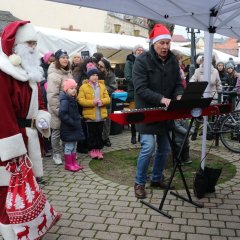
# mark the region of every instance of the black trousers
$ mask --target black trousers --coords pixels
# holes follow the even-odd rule
[[[85,122],[87,123],[88,137],[88,146],[89,150],[96,149],[102,149],[104,145],[103,146],[102,134],[103,130],[103,126],[104,122],[102,121],[100,122]]]

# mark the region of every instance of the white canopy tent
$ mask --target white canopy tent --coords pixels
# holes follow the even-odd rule
[[[204,77],[208,82],[210,78],[210,73],[212,56],[213,40],[213,34],[216,33],[235,38],[240,39],[240,0],[203,0],[199,1],[185,0],[180,0],[176,1],[172,0],[120,0],[122,1],[114,0],[48,0],[57,2],[104,10],[126,14],[136,16],[145,17],[145,18],[168,22],[192,28],[199,29],[204,31],[204,44],[205,48],[204,53]],[[207,117],[204,117],[205,121],[203,134],[202,153],[202,159],[205,159],[206,147],[206,138],[207,126],[206,121]],[[202,167],[203,169],[206,163],[202,160]]]
[[[125,63],[126,57],[132,50],[136,45],[140,45],[146,50],[149,48],[149,44],[146,40],[146,38],[130,36],[110,33],[82,32],[78,32],[46,28],[40,27],[36,27],[38,35],[38,48],[42,55],[50,50],[54,52],[61,48],[65,49],[69,53],[70,57],[73,53],[78,52],[89,51],[90,56],[96,51],[102,52],[105,57],[109,59],[111,63],[115,64],[120,63]]]
[[[146,38],[110,33],[82,32],[78,32],[55,29],[40,27],[36,27],[38,35],[38,48],[40,51],[41,55],[49,51],[55,52],[60,48],[66,49],[70,56],[74,53],[79,52],[88,51],[91,56],[95,51],[102,52],[105,57],[109,59],[112,64],[125,63],[126,57],[132,50],[136,45],[141,45],[146,51],[149,47],[149,44]],[[236,57],[224,53],[213,49],[214,54],[216,57],[217,61],[227,62],[230,56],[232,57],[235,63],[240,63],[240,59]],[[191,49],[188,47],[179,46],[179,44],[172,42],[171,49],[175,49],[179,51],[186,56],[191,56]],[[202,53],[204,49],[197,49],[197,53]]]
[[[240,22],[240,2],[236,0],[203,0],[199,1],[185,0],[180,0],[176,1],[172,0],[120,0],[122,1],[116,0],[48,0],[51,1],[75,5],[79,6],[105,10],[134,16],[138,16],[161,21],[165,21],[176,24],[189,27],[194,28],[213,33],[216,32],[223,35],[240,39],[240,34],[239,30]]]

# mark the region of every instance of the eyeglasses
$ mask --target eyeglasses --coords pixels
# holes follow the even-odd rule
[[[36,46],[37,45],[37,41],[27,41],[26,43],[30,46]]]

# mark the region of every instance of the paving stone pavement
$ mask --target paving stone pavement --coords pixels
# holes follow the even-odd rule
[[[96,175],[88,166],[90,159],[86,154],[78,154],[78,159],[82,162],[85,167],[84,171],[74,173],[64,170],[63,165],[59,166],[54,165],[50,158],[44,158],[45,179],[48,179],[48,184],[43,189],[49,200],[62,215],[60,221],[44,236],[43,240],[92,240],[96,239],[103,240],[163,240],[167,239],[200,240],[240,240],[240,155],[232,153],[222,147],[212,149],[211,153],[221,156],[233,163],[237,168],[237,173],[235,177],[229,181],[216,187],[216,192],[200,200],[196,199],[191,192],[193,200],[204,204],[204,208],[198,208],[170,194],[168,194],[162,210],[167,211],[173,218],[170,219],[147,207],[134,197],[133,187],[118,184],[104,179]],[[104,152],[136,147],[140,146],[130,144],[130,133],[126,128],[122,134],[111,136],[112,147],[104,149]],[[150,202],[158,208],[164,191],[147,188],[148,196],[146,201]],[[202,148],[198,140],[191,143],[191,149],[199,150]],[[186,195],[185,190],[177,191],[182,195]]]

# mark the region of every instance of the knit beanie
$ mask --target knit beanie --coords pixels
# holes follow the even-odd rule
[[[103,54],[99,52],[95,52],[97,53],[94,53],[92,57],[92,61],[96,64],[98,64],[98,63],[101,59],[102,57],[103,59]]]
[[[59,50],[55,52],[54,57],[55,55],[56,60],[58,60],[62,57],[66,56],[69,57],[67,51],[62,49],[59,49]]]
[[[74,87],[75,89],[77,86],[77,84],[75,80],[73,79],[67,79],[63,82],[63,86],[64,92],[67,92],[67,90]]]
[[[53,52],[49,52],[45,54],[44,53],[43,59],[45,64],[46,63],[47,64],[51,56],[52,57],[53,56],[54,58],[54,53]]]
[[[89,79],[91,75],[96,74],[98,75],[99,74],[99,70],[97,69],[93,63],[88,63],[86,67],[87,67],[87,76]]]
[[[226,69],[232,68],[233,69],[234,69],[234,65],[230,62],[226,63]]]
[[[150,41],[154,44],[156,42],[163,39],[170,39],[171,41],[171,36],[170,32],[167,27],[161,24],[155,24],[149,36]]]
[[[139,44],[137,45],[133,48],[133,53],[134,53],[138,50],[136,49],[142,48],[140,49],[145,49]]]

